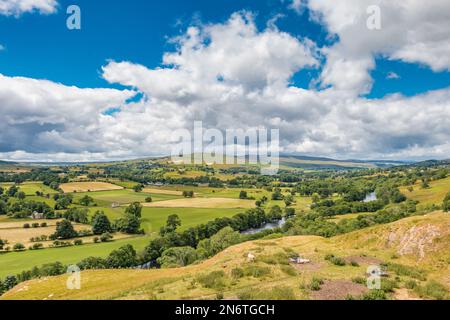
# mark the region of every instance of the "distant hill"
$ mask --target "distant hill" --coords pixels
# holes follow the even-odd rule
[[[369,160],[339,160],[323,157],[295,156],[297,155],[283,155],[280,159],[280,165],[290,168],[315,169],[364,169],[383,168],[395,166],[408,164],[407,162],[397,161]]]

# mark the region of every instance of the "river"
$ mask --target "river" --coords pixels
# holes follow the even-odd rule
[[[368,194],[367,193],[365,200],[364,198],[363,202],[369,202],[377,200],[377,197],[375,192],[373,192]]]
[[[241,234],[255,234],[262,231],[267,230],[274,229],[280,227],[282,227],[286,222],[286,218],[283,217],[282,219],[276,222],[267,223],[261,227],[259,228],[251,229],[241,232]]]

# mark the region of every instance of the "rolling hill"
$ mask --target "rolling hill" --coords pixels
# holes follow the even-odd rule
[[[314,236],[297,236],[248,242],[227,249],[209,260],[183,268],[152,270],[109,270],[87,271],[81,273],[81,290],[66,290],[67,275],[30,281],[20,284],[1,298],[5,299],[201,299],[344,299],[368,293],[364,282],[368,265],[386,265],[389,277],[382,280],[382,288],[389,298],[405,299],[436,298],[437,293],[430,288],[438,288],[445,299],[446,291],[450,286],[450,215],[442,212],[436,212],[423,216],[417,216],[328,239]],[[302,265],[289,263],[289,255],[298,254],[312,262]],[[334,263],[335,258],[346,262],[344,266]],[[249,252],[257,259],[249,262]]]

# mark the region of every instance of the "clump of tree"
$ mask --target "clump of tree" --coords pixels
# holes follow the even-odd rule
[[[70,208],[62,214],[62,217],[72,222],[84,224],[88,224],[89,222],[88,213],[89,213],[88,209],[80,208]]]
[[[62,239],[62,240],[74,238],[78,236],[78,234],[73,227],[73,226],[69,220],[65,219],[56,223],[56,230],[54,234],[52,235],[52,239]]]
[[[163,236],[167,234],[175,232],[180,225],[181,227],[181,220],[178,215],[174,214],[173,215],[169,215],[167,219],[166,224],[165,226],[161,227],[160,231],[160,235]]]
[[[56,202],[55,205],[55,210],[64,210],[66,209],[72,204],[73,200],[73,196],[69,194],[55,194],[54,197],[53,197]]]
[[[271,197],[273,201],[274,200],[283,200],[284,198],[284,197],[280,188],[275,188],[274,192],[273,192]]]
[[[182,193],[183,197],[188,198],[194,198],[194,191],[183,191]]]
[[[105,233],[109,233],[113,232],[113,229],[111,224],[108,218],[103,211],[97,211],[92,218],[91,225],[92,223],[92,232],[96,235],[101,235]]]
[[[93,202],[94,204],[94,199],[91,197],[87,195],[83,196],[79,201],[80,205],[87,207],[91,205]]]
[[[116,220],[115,224],[116,230],[124,233],[131,234],[137,234],[142,233],[140,227],[141,223],[141,219],[142,205],[137,202],[131,204],[126,208],[124,217]]]

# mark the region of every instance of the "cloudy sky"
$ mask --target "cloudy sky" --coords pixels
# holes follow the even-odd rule
[[[380,159],[450,159],[450,2],[446,0],[343,0],[338,2],[330,0],[269,0],[213,1],[201,0],[129,1],[0,0],[0,160],[73,161],[108,160],[170,154],[170,134],[176,129],[193,127],[194,121],[203,121],[205,128],[229,129],[268,128],[280,129],[282,152],[339,158]],[[67,30],[67,6],[77,4],[81,9],[81,30]],[[381,29],[368,28],[367,23],[373,21],[373,5],[380,7]]]

